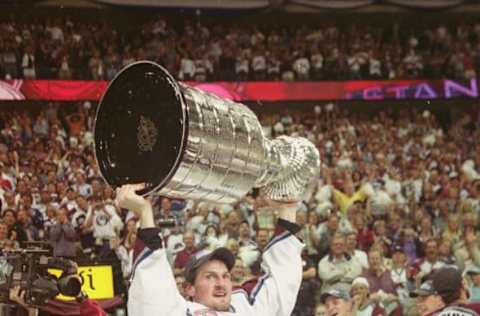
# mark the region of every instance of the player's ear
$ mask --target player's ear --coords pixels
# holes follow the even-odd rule
[[[185,286],[185,293],[187,296],[188,297],[193,298],[195,295],[195,288],[192,283],[187,282]]]

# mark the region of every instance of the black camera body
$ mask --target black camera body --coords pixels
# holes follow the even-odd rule
[[[70,296],[78,296],[81,290],[81,280],[77,273],[77,264],[70,260],[57,257],[48,256],[50,251],[42,249],[21,249],[8,252],[1,257],[0,268],[0,303],[9,303],[9,293],[11,289],[17,286],[25,293],[25,303],[31,306],[40,306],[45,304],[59,294]],[[48,272],[48,269],[58,269],[63,271],[59,278]]]

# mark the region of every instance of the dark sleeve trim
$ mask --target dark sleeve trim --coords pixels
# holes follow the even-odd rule
[[[279,228],[284,231],[286,230],[293,234],[294,235],[300,231],[301,229],[301,228],[298,224],[282,219],[278,219],[277,225],[277,229]],[[275,235],[278,235],[276,231]]]
[[[147,247],[151,250],[156,250],[164,247],[163,242],[163,241],[161,237],[160,236],[161,229],[157,228],[146,228],[144,229],[140,229],[138,233],[138,237],[145,245]]]

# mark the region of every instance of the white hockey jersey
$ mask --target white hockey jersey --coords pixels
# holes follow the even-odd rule
[[[290,315],[294,307],[302,279],[302,269],[301,252],[304,244],[291,233],[282,226],[280,222],[277,226],[275,235],[265,249],[262,256],[262,268],[264,272],[251,292],[244,289],[233,290],[230,310],[221,312],[210,309],[204,305],[188,301],[181,296],[177,289],[173,273],[168,262],[165,249],[161,248],[161,237],[158,229],[150,229],[150,236],[155,236],[148,241],[143,240],[148,247],[144,247],[136,258],[131,286],[129,290],[128,311],[129,316],[158,316],[162,315],[175,316],[224,316],[231,315],[252,316],[256,315],[269,316],[285,316]],[[144,235],[140,230],[139,237],[141,243]]]

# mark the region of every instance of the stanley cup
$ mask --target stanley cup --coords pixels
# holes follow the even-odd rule
[[[235,203],[255,187],[260,188],[262,193],[274,200],[281,201],[298,200],[304,198],[311,192],[319,173],[320,160],[318,149],[307,139],[282,136],[270,141],[264,137],[261,125],[253,112],[244,105],[224,99],[178,82],[161,66],[152,62],[142,61],[127,66],[112,80],[100,102],[95,119],[95,151],[100,171],[104,179],[114,188],[129,183],[145,183],[147,187],[138,193],[145,195],[155,194],[175,198],[199,200],[221,203]]]

